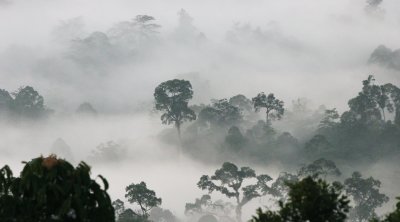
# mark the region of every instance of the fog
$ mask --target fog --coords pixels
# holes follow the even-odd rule
[[[210,175],[226,161],[234,160],[238,166],[250,166],[260,173],[267,173],[275,179],[283,171],[295,172],[307,160],[301,159],[292,162],[281,159],[260,161],[250,158],[216,157],[205,148],[203,156],[210,156],[208,161],[187,151],[180,155],[173,125],[162,125],[159,112],[154,109],[154,89],[161,82],[175,78],[190,80],[194,94],[190,104],[210,104],[210,100],[228,98],[238,94],[251,98],[261,92],[272,93],[285,102],[285,108],[291,109],[292,102],[299,98],[307,98],[310,114],[323,105],[328,108],[337,108],[340,114],[348,109],[348,101],[357,95],[368,75],[374,75],[378,84],[390,83],[400,86],[400,71],[377,64],[367,64],[372,52],[381,44],[393,50],[400,48],[400,1],[384,0],[375,14],[367,12],[365,0],[279,0],[225,0],[215,1],[173,0],[169,1],[105,0],[0,0],[0,88],[14,93],[22,86],[31,86],[44,97],[45,106],[53,110],[52,114],[44,120],[15,121],[0,115],[0,165],[9,164],[16,174],[23,168],[21,161],[28,161],[36,156],[50,154],[55,141],[60,138],[71,148],[72,162],[87,161],[93,168],[93,176],[100,174],[108,179],[112,199],[125,199],[125,187],[131,183],[146,182],[163,200],[161,207],[170,210],[183,221],[187,220],[184,214],[185,203],[192,202],[206,192],[197,188],[196,184],[202,175]],[[343,173],[342,178],[349,177],[355,169],[382,181],[382,191],[392,199],[377,211],[382,214],[392,209],[399,192],[397,185],[400,181],[399,164],[394,159],[381,159],[369,165],[367,158],[357,164],[337,161]],[[311,121],[302,116],[274,123],[279,133],[288,131],[303,144],[313,136],[321,116]],[[149,22],[156,25],[150,31],[133,37],[127,35],[122,22],[132,22],[137,15],[149,15],[156,19]],[[112,140],[121,147],[118,159],[110,160],[93,157],[93,149]],[[259,206],[272,206],[274,202],[262,196],[244,207],[243,220],[249,220]],[[83,102],[90,102],[99,115],[77,115],[76,110]],[[251,117],[247,128],[265,118],[262,112]],[[209,146],[211,141],[197,142],[196,147]],[[190,128],[191,123],[184,123],[184,130]],[[225,198],[213,193],[213,199]],[[303,125],[302,119],[310,125]]]

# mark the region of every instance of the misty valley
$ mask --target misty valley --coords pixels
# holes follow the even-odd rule
[[[158,0],[141,1],[75,0],[39,1],[0,0],[0,84],[0,222],[104,222],[386,222],[400,222],[400,12],[400,2],[386,0],[292,1],[196,1],[173,0],[168,3]]]

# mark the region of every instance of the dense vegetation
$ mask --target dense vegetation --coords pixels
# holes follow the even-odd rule
[[[347,163],[363,161],[372,162],[389,157],[399,156],[400,152],[400,89],[396,86],[389,83],[381,85],[376,84],[373,76],[369,76],[362,84],[361,91],[353,98],[348,101],[349,109],[341,114],[334,108],[330,109],[322,107],[316,111],[311,111],[303,100],[294,101],[292,110],[285,108],[284,102],[275,97],[273,93],[268,94],[260,93],[250,100],[243,95],[234,96],[229,99],[212,100],[210,105],[193,105],[188,108],[197,113],[198,118],[191,117],[192,123],[186,126],[182,138],[182,145],[185,153],[197,159],[219,162],[229,159],[242,161],[246,159],[260,163],[270,160],[279,160],[299,164],[317,159],[322,157]],[[256,112],[265,109],[266,120],[260,120]],[[167,133],[163,140],[173,143],[175,137]],[[210,154],[215,159],[210,159]],[[287,125],[291,126],[288,130]]]

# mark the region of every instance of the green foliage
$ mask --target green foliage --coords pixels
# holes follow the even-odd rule
[[[148,189],[146,183],[142,181],[141,183],[137,184],[132,183],[132,184],[126,187],[126,192],[125,196],[131,204],[132,203],[136,203],[140,208],[142,212],[141,216],[147,218],[148,216],[149,211],[154,207],[161,205],[162,201],[162,199],[157,197],[155,192],[152,190]]]
[[[380,193],[379,189],[382,182],[371,177],[363,179],[361,173],[355,171],[350,178],[346,179],[344,183],[347,194],[352,197],[356,205],[351,212],[351,218],[355,219],[358,221],[365,221],[376,217],[375,209],[381,206],[390,200],[385,194]]]
[[[155,108],[158,110],[163,112],[161,119],[163,124],[170,124],[174,123],[180,136],[180,130],[181,124],[185,121],[191,121],[196,119],[196,113],[188,107],[188,103],[191,98],[192,100],[193,94],[192,87],[189,81],[174,79],[162,83],[155,88],[154,96],[155,100]]]
[[[267,96],[262,92],[252,99],[255,110],[258,111],[263,108],[267,109],[266,110],[266,120],[267,124],[269,124],[271,119],[272,120],[280,120],[282,117],[284,113],[284,102],[276,98],[275,97],[273,93],[271,93]]]
[[[285,222],[289,221],[294,222],[319,222],[323,221],[332,222],[345,222],[349,208],[349,201],[346,196],[341,194],[342,186],[337,183],[331,185],[320,179],[316,181],[312,177],[307,177],[298,182],[288,184],[290,190],[288,196],[289,196],[288,200],[283,204],[282,200],[279,204],[280,210],[276,212],[268,210],[264,213],[261,209],[257,210],[257,216],[253,217],[252,222]]]
[[[0,221],[16,221],[20,222],[41,221],[85,221],[89,222],[93,221],[106,222],[115,221],[114,211],[109,196],[106,191],[108,188],[108,183],[103,177],[99,176],[103,183],[104,189],[94,180],[90,178],[90,167],[82,161],[75,169],[71,164],[64,160],[58,159],[54,156],[50,156],[46,158],[41,157],[33,159],[26,163],[19,177],[12,177],[11,170],[7,167],[2,168],[0,172]]]

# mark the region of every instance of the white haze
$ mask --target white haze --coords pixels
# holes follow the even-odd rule
[[[31,85],[44,96],[46,105],[56,111],[54,117],[44,123],[21,125],[1,124],[0,129],[0,165],[10,164],[15,172],[21,169],[20,161],[30,159],[41,154],[47,155],[52,144],[58,138],[63,138],[73,150],[76,159],[84,160],[97,145],[112,140],[126,145],[129,151],[126,160],[119,164],[94,165],[94,174],[103,174],[110,182],[110,192],[113,198],[123,198],[125,186],[130,183],[144,181],[164,199],[162,206],[183,217],[184,203],[193,201],[203,193],[195,185],[202,174],[211,174],[220,165],[206,165],[184,157],[178,162],[174,148],[157,140],[160,131],[170,126],[162,126],[157,114],[151,114],[153,90],[160,82],[177,77],[188,78],[193,81],[195,97],[194,102],[206,103],[213,98],[226,98],[241,93],[251,97],[262,91],[274,93],[289,105],[292,100],[303,97],[310,99],[315,107],[324,104],[328,107],[337,107],[341,112],[347,108],[347,101],[360,90],[362,80],[373,73],[378,82],[400,84],[399,73],[366,64],[370,54],[378,45],[383,44],[391,48],[400,48],[400,1],[384,0],[381,7],[386,11],[383,19],[367,17],[364,10],[365,0],[204,0],[198,1],[190,0],[143,0],[0,0],[0,87],[12,92],[23,85]],[[159,34],[162,44],[152,47],[148,54],[139,56],[117,65],[108,63],[104,70],[83,71],[64,56],[69,51],[69,43],[54,33],[61,24],[77,17],[81,25],[76,37],[84,38],[95,30],[105,32],[117,22],[129,20],[140,14],[152,15],[162,27]],[[177,11],[184,9],[194,18],[193,25],[207,37],[203,44],[186,44],[179,42],[173,34],[178,24]],[[236,23],[272,33],[273,39],[267,42],[245,39],[243,44],[233,44],[227,41],[227,34]],[[80,118],[71,116],[79,104],[87,100],[102,114],[96,118]],[[372,166],[370,175],[385,180],[397,174],[380,175],[382,165]],[[267,168],[257,168],[259,172],[275,175],[280,171],[279,165]],[[256,201],[251,207],[247,207],[243,218],[247,219],[261,203]],[[396,195],[389,181],[384,187],[392,195]],[[252,166],[251,162],[242,164]]]

